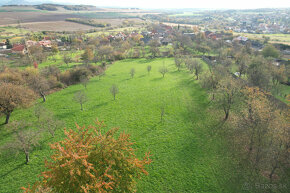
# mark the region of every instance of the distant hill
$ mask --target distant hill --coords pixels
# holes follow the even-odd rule
[[[37,1],[21,0],[1,0],[0,2],[0,6],[5,5],[36,5],[46,3],[53,3],[53,2],[49,0],[45,1]]]

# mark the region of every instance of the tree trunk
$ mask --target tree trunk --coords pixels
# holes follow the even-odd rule
[[[80,106],[81,104],[81,109],[83,112],[83,107],[81,102]]]
[[[229,115],[229,109],[226,109],[224,106],[225,118],[224,116],[224,121],[226,121],[228,119]]]
[[[44,93],[42,92],[40,93],[44,103],[45,101],[46,103],[46,97]]]
[[[226,112],[224,120],[227,120],[229,116],[229,112]]]
[[[269,173],[270,182],[272,182],[273,178],[272,180],[273,177],[273,173],[274,175],[275,171],[278,167],[277,166],[277,162],[274,167],[272,169],[270,175]]]
[[[29,160],[29,153],[27,152],[25,152],[26,160],[26,164],[28,164]]]
[[[7,113],[6,116],[5,124],[8,124],[9,122],[10,117],[11,113]]]

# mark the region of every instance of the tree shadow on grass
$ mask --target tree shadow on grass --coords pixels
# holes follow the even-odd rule
[[[193,174],[191,180],[196,180],[198,184],[206,190],[216,190],[218,191],[231,189],[234,185],[238,186],[240,182],[236,176],[231,174],[237,166],[233,164],[231,158],[232,154],[229,150],[229,145],[223,133],[224,127],[226,126],[224,121],[215,116],[207,110],[210,106],[205,91],[196,83],[189,79],[182,79],[176,87],[185,89],[189,92],[185,99],[187,109],[179,116],[183,118],[182,122],[191,122],[192,126],[188,127],[185,135],[180,142],[182,145],[180,151],[177,152],[177,157],[183,168],[187,168],[195,171],[197,174],[202,173],[206,177],[207,181],[200,181]]]
[[[109,103],[108,102],[105,102],[98,104],[94,106],[91,108],[89,109],[101,108],[99,107],[105,106]]]
[[[72,91],[67,91],[62,93],[62,95],[70,95],[75,93],[77,91],[74,90],[70,90]]]
[[[140,75],[139,78],[142,78],[146,76],[147,75]]]
[[[10,131],[4,134],[1,134],[0,138],[0,142],[1,141],[5,139],[10,137],[8,136],[11,136],[13,133],[13,131]],[[4,130],[4,127],[3,128]]]
[[[158,77],[160,78],[155,78],[150,81],[159,81],[163,79],[163,77]]]
[[[0,178],[3,178],[10,174],[12,172],[20,168],[25,165],[25,162],[22,163],[18,165],[14,168],[1,175]]]
[[[146,59],[142,60],[140,60],[137,62],[142,64],[145,63],[149,63],[155,60],[153,59]]]
[[[170,71],[169,74],[178,74],[182,71],[174,70],[176,71]]]
[[[56,114],[56,117],[61,120],[65,119],[70,116],[73,116],[71,115],[75,112],[72,112],[77,109],[71,109],[71,111],[65,112],[61,112]]]
[[[161,123],[161,121],[158,122],[154,124],[154,125],[147,128],[142,134],[143,137],[146,137],[147,135],[148,134],[155,130],[157,126],[159,126]]]
[[[118,82],[123,82],[131,80],[133,78],[126,78],[128,79],[124,79]]]

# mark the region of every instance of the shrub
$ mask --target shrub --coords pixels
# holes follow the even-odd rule
[[[26,192],[106,192],[136,192],[136,179],[140,178],[142,174],[148,174],[144,167],[152,162],[148,154],[145,154],[144,159],[140,160],[135,155],[132,142],[130,142],[129,135],[122,133],[117,137],[116,137],[118,129],[116,128],[110,130],[103,135],[101,131],[105,128],[103,122],[96,121],[96,126],[90,126],[87,128],[77,126],[77,131],[71,130],[65,130],[66,139],[51,145],[51,149],[53,149],[54,153],[51,157],[52,161],[46,161],[46,171],[42,173],[43,180],[28,188],[22,188]],[[40,190],[50,190],[48,191],[38,191]]]

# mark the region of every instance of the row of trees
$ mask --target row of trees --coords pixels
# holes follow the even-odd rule
[[[46,100],[46,94],[62,88],[66,85],[76,84],[80,82],[85,85],[87,84],[88,80],[91,76],[103,76],[106,67],[100,66],[95,66],[89,65],[75,68],[64,72],[60,72],[59,68],[53,66],[49,66],[40,70],[33,68],[28,68],[24,70],[20,70],[7,68],[2,69],[0,73],[0,113],[6,116],[5,124],[9,123],[10,115],[16,108],[27,107],[31,105],[37,97],[37,95],[42,98],[44,103]]]
[[[56,131],[64,126],[64,123],[56,118],[53,113],[53,112],[44,107],[42,104],[37,104],[34,109],[34,115],[37,120],[32,122],[33,118],[29,120],[23,121],[13,121],[5,127],[12,133],[12,139],[7,143],[1,147],[1,153],[7,154],[17,154],[20,152],[25,155],[25,163],[28,164],[30,160],[30,155],[35,149],[38,146],[42,136],[48,133],[54,138]]]
[[[289,142],[290,140],[288,123],[288,106],[274,97],[270,93],[276,86],[287,82],[287,68],[283,65],[277,66],[273,64],[273,55],[269,54],[270,46],[266,46],[262,54],[255,53],[248,45],[236,45],[230,48],[224,47],[216,49],[218,53],[215,61],[205,59],[209,66],[209,71],[204,72],[201,77],[200,84],[207,90],[210,95],[210,99],[214,111],[224,111],[223,124],[226,136],[239,163],[245,168],[253,174],[249,175],[245,172],[245,177],[256,182],[260,180],[262,176],[271,182],[283,182],[287,178],[287,164],[289,157]],[[177,68],[181,62],[176,59]],[[233,68],[238,71],[233,71]]]

